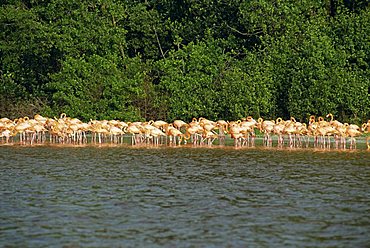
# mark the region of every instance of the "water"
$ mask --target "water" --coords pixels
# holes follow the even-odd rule
[[[364,149],[346,150],[295,149],[218,147],[214,148],[171,147],[137,148],[126,145],[69,147],[63,146],[10,146],[2,145],[0,151],[0,247],[229,247],[370,247],[370,152]]]

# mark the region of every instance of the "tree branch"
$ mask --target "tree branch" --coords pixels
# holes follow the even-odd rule
[[[123,59],[124,57],[125,59],[125,55],[123,47],[121,42],[119,42],[119,49],[121,53]],[[112,23],[115,28],[116,28],[116,21],[114,15],[112,15]]]
[[[153,26],[153,27],[155,34],[156,38],[160,51],[163,58],[165,59],[165,54],[163,52],[159,39],[155,26]]]
[[[241,35],[246,36],[250,36],[248,37],[256,35],[263,33],[263,32],[262,30],[251,34],[252,33],[244,33],[230,26],[226,23],[225,23],[227,27],[228,27],[235,32]]]

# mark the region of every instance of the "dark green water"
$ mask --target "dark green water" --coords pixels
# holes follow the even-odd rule
[[[10,146],[2,145],[0,151],[0,247],[199,247],[370,247],[370,152],[364,149],[340,151],[336,150],[272,148],[196,148],[184,147],[136,148],[128,146],[96,146],[74,147],[52,146]]]

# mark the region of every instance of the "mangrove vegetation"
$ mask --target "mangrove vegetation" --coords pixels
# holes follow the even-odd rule
[[[370,8],[368,0],[286,0],[213,0],[141,0],[75,0],[4,0],[0,7],[0,117],[17,118],[23,116],[33,116],[37,113],[52,117],[62,113],[87,121],[91,119],[148,120],[152,119],[170,121],[181,119],[189,121],[194,117],[203,117],[213,119],[235,120],[249,115],[269,119],[294,117],[298,120],[307,122],[311,115],[324,116],[330,112],[341,122],[363,123],[370,119]]]

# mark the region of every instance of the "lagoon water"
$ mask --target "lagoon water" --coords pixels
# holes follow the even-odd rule
[[[0,149],[0,247],[370,247],[370,152],[364,149],[348,150],[323,150],[311,148],[301,149],[255,147],[251,148],[217,147],[212,148],[174,147],[134,147],[126,145],[106,146],[74,146],[42,145],[38,146],[2,145]]]

